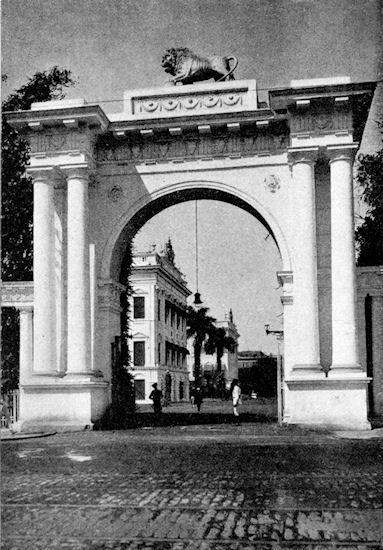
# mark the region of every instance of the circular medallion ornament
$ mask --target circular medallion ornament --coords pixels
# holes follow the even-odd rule
[[[264,181],[265,187],[269,189],[272,193],[275,193],[280,187],[280,181],[278,177],[278,176],[271,174],[267,176],[266,177]]]
[[[331,116],[327,113],[318,113],[313,115],[313,120],[315,127],[319,129],[319,130],[323,130],[329,128],[331,124],[332,120]]]
[[[199,99],[193,98],[186,98],[182,103],[183,107],[187,109],[195,109],[199,102]]]
[[[60,150],[65,149],[66,142],[67,138],[67,134],[54,134],[49,137],[49,149],[54,150]]]
[[[162,104],[165,110],[170,111],[176,109],[179,104],[179,101],[176,99],[170,99],[169,100],[165,100]]]
[[[231,94],[223,98],[223,103],[229,106],[234,105],[238,103],[240,99],[240,96],[236,94]]]
[[[203,103],[206,107],[211,108],[216,106],[219,102],[219,97],[215,96],[210,96],[208,97],[203,99]]]
[[[148,101],[142,103],[142,108],[147,112],[153,112],[157,109],[159,105],[157,101]]]
[[[119,186],[113,186],[108,192],[108,197],[111,201],[116,203],[117,202],[123,197],[123,191],[121,187]]]

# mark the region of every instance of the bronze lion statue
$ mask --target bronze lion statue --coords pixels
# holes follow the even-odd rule
[[[206,58],[197,55],[187,48],[171,48],[166,50],[161,63],[166,73],[169,73],[173,78],[169,80],[174,84],[180,82],[183,84],[190,84],[212,78],[216,81],[230,80],[234,80],[233,73],[238,63],[237,58],[233,56],[225,57],[214,56]],[[230,66],[230,60],[234,63],[232,69]]]

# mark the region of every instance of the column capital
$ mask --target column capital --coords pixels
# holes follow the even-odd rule
[[[319,147],[288,147],[288,161],[290,166],[300,163],[308,164],[313,166],[318,158],[319,152]]]
[[[335,161],[340,160],[348,160],[353,163],[357,151],[359,147],[359,143],[347,143],[349,144],[335,145],[328,145],[326,148],[326,153],[330,164]]]
[[[15,307],[20,313],[33,313],[34,308],[33,305],[23,304],[16,304]]]
[[[81,164],[77,165],[70,165],[60,166],[60,171],[67,180],[74,179],[84,179],[88,181],[90,177],[91,171],[91,167],[87,164]]]
[[[54,183],[58,181],[62,180],[62,176],[57,167],[53,166],[48,166],[46,167],[27,167],[27,173],[32,179],[32,183]]]

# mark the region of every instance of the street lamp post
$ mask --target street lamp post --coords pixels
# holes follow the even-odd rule
[[[270,330],[270,325],[266,324],[264,326],[266,334],[269,335],[271,334],[276,336],[277,342],[277,401],[278,421],[278,425],[281,426],[283,418],[283,404],[282,383],[283,379],[282,370],[282,358],[280,346],[280,342],[283,341],[283,334],[284,334],[282,330]]]

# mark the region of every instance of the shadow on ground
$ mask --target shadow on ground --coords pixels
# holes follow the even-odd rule
[[[163,426],[178,426],[226,424],[238,424],[238,419],[231,414],[217,413],[182,413],[164,412],[158,417],[149,412],[138,412],[135,413],[117,417],[115,415],[107,416],[100,420],[94,427],[95,430],[126,429],[132,429],[144,427]],[[274,423],[277,418],[266,415],[245,413],[240,415],[239,421],[241,424],[250,423]]]
[[[120,408],[110,407],[106,412],[103,418],[95,424],[94,430],[129,429],[159,426],[178,426],[230,424],[238,424],[238,419],[233,415],[230,402],[221,402],[217,400],[206,400],[203,405],[202,411],[198,413],[196,409],[190,410],[190,404],[173,404],[169,407],[165,407],[159,417],[154,414],[151,405],[139,405],[134,413]],[[255,404],[250,402],[244,403],[239,419],[240,424],[257,423],[274,423],[277,419],[275,403],[266,400]]]

